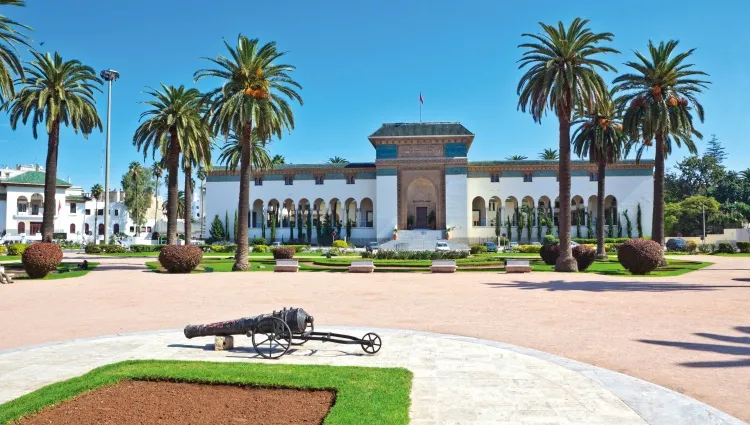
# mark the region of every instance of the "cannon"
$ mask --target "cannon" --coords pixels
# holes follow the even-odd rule
[[[245,335],[251,338],[254,349],[263,358],[276,359],[286,354],[292,345],[301,345],[311,340],[344,344],[358,344],[367,354],[376,354],[382,346],[381,338],[376,333],[367,333],[361,339],[348,335],[326,332],[315,332],[314,327],[314,317],[308,314],[304,309],[290,307],[264,314],[226,321],[207,324],[187,325],[184,329],[184,336],[189,339],[196,337]]]

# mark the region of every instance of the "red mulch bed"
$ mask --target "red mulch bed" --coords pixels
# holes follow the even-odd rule
[[[333,392],[286,389],[269,389],[235,386],[164,382],[124,381],[116,385],[99,388],[20,420],[17,424],[29,425],[46,424],[75,425],[98,424],[136,425],[153,424],[260,424],[268,425],[307,424],[321,424],[333,403],[335,396]]]

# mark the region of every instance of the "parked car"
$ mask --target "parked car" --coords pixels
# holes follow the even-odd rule
[[[510,242],[509,246],[511,249],[519,246],[519,243],[517,242]]]
[[[487,252],[491,252],[495,253],[498,252],[498,248],[497,245],[493,242],[485,242],[484,245],[487,249]]]
[[[283,245],[281,243],[277,241],[278,242],[272,242],[270,246],[273,247],[279,247]]]
[[[685,239],[681,238],[671,238],[666,241],[665,248],[668,251],[687,251],[687,243]]]
[[[380,249],[379,244],[376,242],[370,242],[366,245],[365,249],[366,251],[374,254],[375,253]]]
[[[450,251],[450,248],[447,242],[437,242],[435,247],[435,251],[441,252],[445,252]]]

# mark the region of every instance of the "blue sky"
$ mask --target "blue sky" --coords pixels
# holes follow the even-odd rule
[[[732,2],[732,7],[707,7],[697,0],[670,2],[667,15],[651,1],[609,2],[580,1],[576,2],[536,1],[533,7],[514,2],[482,1],[455,2],[440,0],[357,2],[336,0],[327,2],[222,0],[210,2],[192,0],[122,1],[100,0],[28,0],[25,8],[6,7],[0,12],[34,28],[33,37],[40,51],[58,51],[66,58],[76,58],[97,69],[114,68],[123,74],[113,91],[111,183],[116,188],[130,161],[144,159],[131,143],[143,105],[145,87],[161,83],[194,86],[206,91],[218,81],[193,82],[192,72],[209,64],[200,57],[223,54],[222,36],[233,43],[238,33],[278,43],[280,49],[289,52],[285,61],[298,67],[294,76],[303,86],[304,106],[295,107],[296,129],[270,148],[293,163],[323,162],[336,154],[352,161],[374,161],[374,151],[366,138],[384,122],[418,121],[420,91],[424,95],[423,121],[459,121],[477,135],[469,155],[472,160],[501,159],[514,153],[535,157],[541,150],[557,145],[557,121],[552,115],[539,124],[516,110],[520,33],[540,31],[537,22],[571,21],[576,15],[590,19],[592,30],[614,32],[614,46],[623,53],[605,58],[623,72],[625,60],[633,59],[632,50],[644,50],[648,40],[680,39],[682,48],[698,48],[693,59],[697,67],[711,74],[712,87],[702,98],[708,117],[698,127],[707,137],[715,132],[729,152],[728,167],[746,169],[746,94],[750,92],[750,58],[737,52],[750,44],[750,29],[743,18],[750,14],[750,2]],[[58,175],[88,189],[95,183],[103,183],[104,133],[94,133],[87,140],[66,130],[62,135]],[[1,164],[45,162],[46,136],[34,141],[30,128],[19,127],[15,132],[0,118]],[[103,121],[106,117],[106,91],[96,98]],[[679,151],[668,163],[686,155]]]

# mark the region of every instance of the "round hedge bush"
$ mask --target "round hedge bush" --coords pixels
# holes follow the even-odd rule
[[[26,244],[17,243],[9,245],[8,250],[8,255],[16,256],[17,255],[22,255],[27,247],[30,246]]]
[[[539,251],[540,256],[547,265],[555,265],[558,258],[560,254],[559,249],[559,244],[546,244],[548,245],[543,245]]]
[[[663,256],[663,250],[661,246],[658,242],[648,239],[633,239],[623,244],[618,251],[618,260],[622,266],[633,274],[640,275],[645,275],[656,269],[659,265]]]
[[[579,271],[584,271],[592,265],[596,258],[596,250],[586,245],[578,245],[572,249],[572,256],[576,259]]]
[[[332,242],[332,247],[335,248],[344,249],[348,248],[348,245],[346,241],[342,240],[336,240]]]
[[[750,242],[744,241],[739,241],[735,243],[737,247],[741,253],[750,253]]]
[[[189,273],[199,265],[203,255],[203,251],[197,245],[166,245],[161,250],[159,256],[159,261],[164,268],[171,273]]]
[[[275,247],[272,251],[274,259],[293,259],[295,252],[296,252],[294,248],[286,247]]]
[[[22,260],[25,270],[29,277],[35,279],[42,278],[57,268],[62,261],[63,255],[62,251],[58,245],[54,243],[44,242],[39,242],[29,246],[23,251]]]
[[[472,245],[470,248],[470,253],[473,254],[479,254],[486,253],[488,252],[488,248],[484,245]]]

